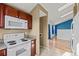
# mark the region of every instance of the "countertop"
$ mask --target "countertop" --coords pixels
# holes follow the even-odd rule
[[[6,49],[6,45],[4,43],[3,39],[0,39],[0,50],[5,49]]]
[[[33,37],[25,37],[25,39],[31,40],[35,40],[35,38]]]
[[[6,49],[6,47],[4,43],[5,42],[0,42],[0,50],[5,49]]]

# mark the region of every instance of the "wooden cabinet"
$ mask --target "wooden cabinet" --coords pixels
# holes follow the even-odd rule
[[[0,28],[3,28],[4,26],[4,7],[6,7],[2,4],[0,4]]]
[[[5,22],[4,24],[5,20],[4,22],[5,18],[4,20],[5,16],[6,15],[10,15],[8,16],[16,17],[21,19],[28,20],[28,29],[32,29],[32,15],[29,14],[22,11],[20,11],[10,6],[0,3],[0,28],[4,28]]]
[[[26,13],[19,11],[19,18],[21,19],[28,20],[28,29],[32,29],[32,16]]]
[[[35,56],[36,52],[36,40],[32,40],[31,49],[31,56]]]
[[[32,16],[30,14],[28,17],[28,28],[31,29],[32,29]]]
[[[32,29],[32,16],[28,14],[21,11],[19,11],[19,18],[21,19],[28,20],[28,29]]]
[[[19,18],[22,19],[27,20],[26,15],[27,14],[21,11],[19,11]]]
[[[3,49],[1,50],[0,51],[0,56],[7,56],[7,49]]]
[[[16,9],[6,5],[5,8],[5,15],[13,16],[14,17],[18,17],[18,10],[16,10]]]

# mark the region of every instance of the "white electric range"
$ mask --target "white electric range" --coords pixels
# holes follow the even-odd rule
[[[16,33],[12,34],[4,34],[4,42],[7,48],[7,56],[30,56],[31,54],[31,40],[30,40],[26,38],[24,38],[24,33]]]

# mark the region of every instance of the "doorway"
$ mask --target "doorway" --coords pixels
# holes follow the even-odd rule
[[[46,38],[45,34],[47,33],[45,33],[46,27],[46,23],[47,25],[46,21],[45,17],[46,19],[46,16],[42,16],[44,17],[40,17],[40,54],[45,48],[46,50],[46,42],[45,38]]]
[[[33,20],[32,20],[32,31],[31,31],[31,34],[33,34],[35,37],[36,38],[36,55],[40,55],[40,47],[45,47],[48,48],[50,46],[48,45],[49,42],[48,42],[48,11],[46,10],[40,4],[37,4],[35,7],[32,11],[31,13],[32,13],[33,16]],[[42,19],[40,20],[40,19]],[[42,24],[40,25],[40,24]],[[42,18],[41,18],[42,17]],[[43,23],[42,22],[43,22]],[[40,40],[41,39],[41,40]],[[42,42],[41,42],[42,41]]]
[[[42,11],[40,9],[40,13],[39,24],[39,28],[40,26],[39,31],[40,44],[40,55],[41,53],[44,49],[46,49],[46,43],[47,45],[46,40],[46,35],[47,23],[47,19],[46,21],[47,17],[46,14]]]

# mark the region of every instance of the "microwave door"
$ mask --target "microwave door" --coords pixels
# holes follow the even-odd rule
[[[28,28],[28,24],[27,20],[25,20],[13,17],[9,16],[6,15],[5,18],[5,28],[9,28],[18,29],[27,29]]]
[[[28,22],[26,20],[24,23],[24,28],[27,29],[28,29]]]
[[[16,18],[9,16],[5,16],[5,28],[13,28],[13,26],[14,28],[13,23],[17,21],[17,20],[14,19]]]
[[[27,20],[25,20],[21,19],[22,25],[23,30],[24,29],[28,29],[28,25]]]

